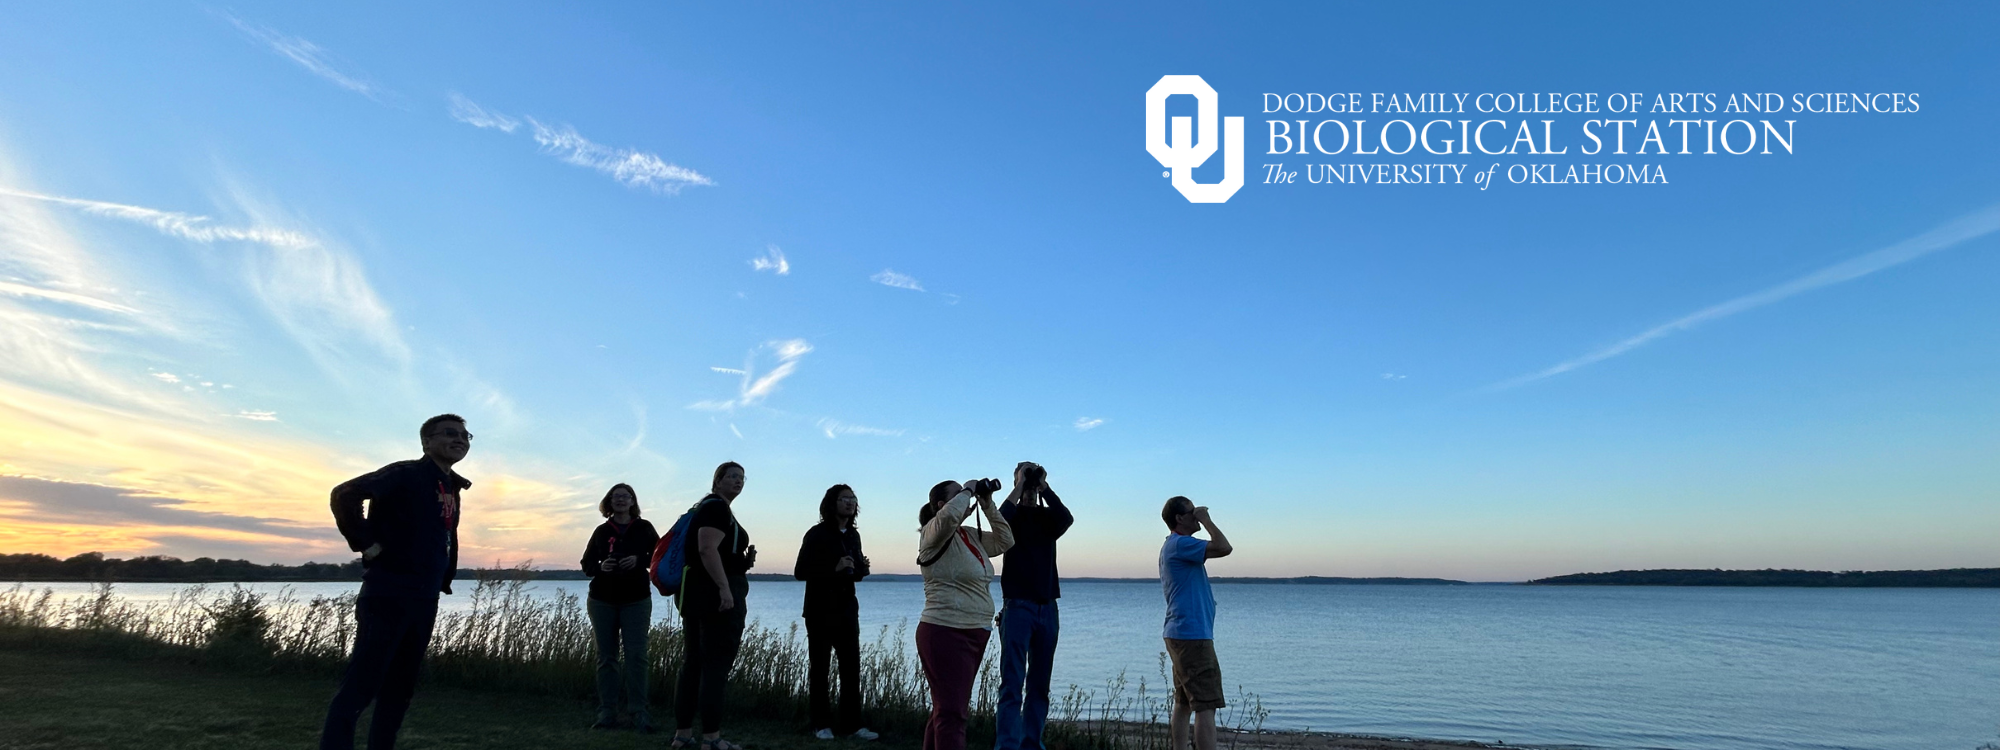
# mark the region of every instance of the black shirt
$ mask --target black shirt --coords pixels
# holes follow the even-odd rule
[[[331,491],[331,507],[338,528],[353,551],[362,552],[379,543],[383,549],[373,561],[365,561],[360,596],[385,595],[436,597],[439,593],[450,593],[458,552],[457,528],[460,517],[460,492],[472,485],[468,480],[426,458],[393,463],[371,473],[347,481]]]
[[[828,617],[843,617],[851,620],[858,617],[858,604],[853,584],[869,575],[869,567],[862,550],[862,542],[857,530],[840,526],[834,523],[822,522],[810,528],[804,536],[795,566],[795,579],[807,581],[802,615],[807,618]],[[836,572],[835,567],[842,556],[853,558],[854,568]]]
[[[581,563],[583,572],[592,579],[589,588],[589,598],[611,604],[623,604],[641,600],[651,596],[649,570],[652,553],[659,538],[653,526],[645,519],[634,519],[622,528],[608,519],[596,528],[587,544]],[[618,562],[627,557],[637,557],[634,568],[603,571],[600,564],[608,557]]]
[[[688,567],[682,583],[683,609],[700,604],[712,609],[717,598],[713,580],[706,568],[700,552],[700,528],[720,529],[723,535],[717,551],[737,609],[744,606],[743,598],[747,593],[747,571],[749,567],[745,553],[750,543],[749,534],[737,524],[729,504],[718,496],[711,495],[702,501],[689,523],[685,554]]]
[[[1004,503],[1000,512],[1012,527],[1014,546],[1008,549],[1003,558],[1002,587],[1003,597],[1009,599],[1024,599],[1041,603],[1050,602],[1060,597],[1056,542],[1073,523],[1073,516],[1052,490],[1045,487],[1040,492],[1047,506],[1032,506],[1017,502]]]

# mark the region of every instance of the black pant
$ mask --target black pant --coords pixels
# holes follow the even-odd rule
[[[375,709],[368,736],[369,750],[391,750],[415,690],[421,664],[432,635],[439,601],[434,596],[366,596],[356,601],[357,633],[353,651],[339,689],[329,706],[320,741],[321,750],[351,750],[354,746],[355,725],[362,711],[373,701]]]
[[[809,682],[811,724],[813,728],[832,728],[836,734],[845,735],[860,728],[859,714],[861,705],[858,622],[855,615],[833,615],[829,616],[810,616],[806,618],[810,659]],[[834,717],[830,702],[829,655],[837,655],[839,664],[840,698],[838,719]]]
[[[692,729],[698,708],[704,734],[720,731],[722,710],[728,676],[739,649],[745,625],[745,603],[743,597],[737,595],[733,609],[716,612],[713,599],[700,602],[690,599],[683,613],[684,656],[677,680],[675,704],[677,729]]]

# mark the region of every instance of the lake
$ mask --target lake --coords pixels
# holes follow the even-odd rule
[[[1265,727],[1558,746],[1692,750],[1969,750],[2000,738],[2000,589],[1877,589],[1307,585],[1216,584],[1218,651],[1226,685],[1256,694],[1271,713]],[[1062,632],[1054,676],[1058,694],[1070,682],[1103,694],[1106,682],[1121,672],[1158,688],[1162,594],[1155,583],[1065,582]],[[865,641],[881,626],[915,625],[923,596],[918,582],[865,582],[859,586]],[[747,605],[767,626],[797,620],[803,583],[754,581]],[[184,584],[118,584],[117,593],[131,599],[164,598]],[[354,583],[291,584],[302,595],[345,593]],[[584,580],[529,583],[534,590],[584,592]],[[71,596],[88,590],[87,583],[27,584]]]

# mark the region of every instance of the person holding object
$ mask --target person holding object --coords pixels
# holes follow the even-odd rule
[[[933,708],[923,734],[922,750],[964,750],[971,692],[990,634],[994,608],[989,586],[995,570],[990,558],[1005,553],[1014,543],[1010,525],[994,506],[992,495],[1001,485],[996,479],[978,479],[963,485],[948,480],[933,487],[918,517],[922,525],[918,561],[924,580],[925,604],[916,633],[917,652],[932,695]],[[982,531],[960,525],[970,514],[975,500],[993,529]]]
[[[1173,703],[1170,728],[1172,749],[1188,748],[1190,716],[1193,720],[1194,750],[1216,750],[1215,710],[1226,706],[1220,670],[1213,645],[1215,606],[1205,566],[1206,560],[1230,555],[1234,549],[1209,516],[1209,510],[1179,495],[1166,501],[1161,516],[1171,531],[1163,546],[1158,564],[1167,604],[1164,632],[1165,644],[1173,665]],[[1210,539],[1203,540],[1192,535],[1205,529]]]
[[[376,706],[367,737],[370,750],[391,750],[413,696],[421,664],[433,632],[440,593],[449,594],[456,566],[462,491],[472,484],[450,468],[467,455],[472,437],[462,417],[445,413],[426,420],[419,429],[423,458],[393,463],[333,488],[330,503],[337,527],[351,549],[362,554],[363,580],[355,605],[357,628],[353,649],[338,690],[329,705],[320,740],[322,750],[352,750],[358,717],[371,702]]]
[[[591,578],[586,609],[593,627],[597,652],[597,686],[600,705],[592,728],[607,729],[617,726],[621,689],[619,662],[620,642],[624,646],[622,700],[637,732],[649,733],[653,730],[648,716],[647,639],[651,624],[652,593],[646,564],[659,537],[653,526],[642,517],[634,488],[622,482],[611,487],[597,508],[606,521],[594,529],[581,561],[582,571]]]
[[[861,740],[876,740],[879,735],[860,724],[861,704],[858,607],[854,584],[866,577],[871,569],[854,522],[858,514],[858,498],[847,484],[835,484],[825,492],[819,506],[819,522],[805,533],[795,565],[795,579],[806,581],[802,615],[808,631],[810,719],[816,738],[828,741],[845,734]],[[836,718],[830,701],[829,656],[838,656],[840,689],[839,713]]]
[[[677,750],[694,745],[693,724],[699,711],[703,750],[742,750],[739,746],[720,738],[721,714],[728,676],[737,655],[746,621],[744,601],[748,591],[747,570],[754,566],[757,551],[733,516],[733,503],[745,486],[745,470],[734,461],[718,465],[712,478],[712,491],[699,503],[687,528],[698,551],[689,562],[691,568],[683,578],[680,596],[684,638],[684,657],[677,680],[676,709],[676,734],[669,746]]]
[[[1056,542],[1074,522],[1073,516],[1046,482],[1046,470],[1037,464],[1022,461],[1015,470],[1015,487],[999,510],[1011,527],[1015,544],[1006,553],[1002,579],[1003,605],[998,624],[1002,653],[1000,661],[1001,684],[996,711],[995,750],[1040,750],[1048,712],[1052,663],[1059,633],[1057,600],[1060,596]]]

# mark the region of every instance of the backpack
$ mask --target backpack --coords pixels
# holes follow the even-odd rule
[[[653,551],[650,570],[652,580],[656,588],[662,596],[678,596],[686,573],[689,568],[686,551],[692,518],[711,498],[718,499],[711,495],[705,498],[678,518],[666,534],[661,536]]]

